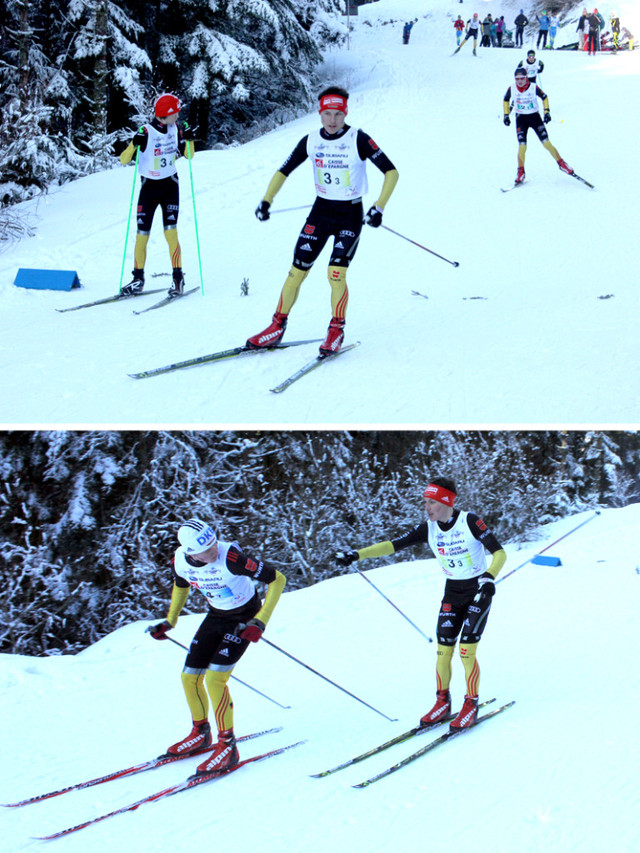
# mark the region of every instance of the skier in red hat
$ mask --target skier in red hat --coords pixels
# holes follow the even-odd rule
[[[178,98],[174,94],[165,93],[158,97],[154,106],[154,118],[150,123],[140,127],[127,148],[120,154],[120,162],[124,165],[128,164],[138,152],[138,166],[141,182],[137,208],[137,232],[134,253],[133,279],[120,291],[123,295],[130,296],[142,293],[144,286],[144,269],[151,226],[156,208],[160,206],[163,218],[164,234],[169,247],[173,280],[168,295],[174,297],[182,295],[184,291],[181,250],[178,238],[177,225],[179,210],[179,187],[175,161],[180,156],[194,157],[194,135],[187,122],[177,122],[181,106]]]
[[[450,729],[457,730],[471,727],[477,718],[480,671],[476,658],[477,647],[486,625],[495,589],[495,579],[506,561],[506,554],[495,536],[477,514],[453,508],[458,493],[455,484],[450,478],[440,477],[432,480],[424,492],[427,520],[398,537],[356,550],[344,549],[335,553],[337,564],[347,566],[358,560],[391,555],[404,548],[420,544],[429,546],[447,579],[437,624],[436,704],[420,719],[420,726],[430,726],[450,718],[452,708],[450,690],[453,651],[460,636],[459,650],[466,677],[466,695],[460,710],[450,724]],[[490,551],[492,558],[488,567],[485,552]]]

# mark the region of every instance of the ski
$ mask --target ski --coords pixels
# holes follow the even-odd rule
[[[341,348],[338,352],[323,356],[317,356],[281,383],[275,387],[269,390],[274,393],[282,393],[295,382],[315,369],[322,364],[333,360],[343,354],[359,346],[359,341]]]
[[[115,295],[79,305],[62,309],[55,309],[57,312],[62,313],[78,310],[95,306],[128,299],[163,292],[163,288],[156,289],[145,291],[130,296],[119,293]]]
[[[184,297],[200,290],[200,288],[196,286],[196,287],[189,289],[179,296],[168,296],[148,307],[139,311],[132,312],[137,315],[162,307],[171,303],[180,301]]]
[[[512,186],[505,188],[501,188],[501,192],[505,193],[510,191],[518,187],[523,185],[525,181],[521,181],[519,182],[515,182]]]
[[[393,773],[412,762],[418,758],[457,736],[473,730],[481,723],[501,713],[515,704],[514,700],[480,717],[478,717],[474,725],[468,728],[453,731],[449,730],[444,734],[429,743],[419,750],[413,753],[401,761],[391,766],[385,770],[362,782],[352,786],[356,788],[363,788]]]
[[[19,807],[52,798],[68,792],[83,789],[114,780],[130,776],[208,752],[213,749],[213,745],[196,750],[186,755],[177,756],[166,753],[148,761],[87,781],[79,783],[57,790],[34,796],[17,802],[1,804],[2,806],[10,808]],[[282,727],[276,727],[236,738],[238,742],[244,742],[268,734],[276,733],[282,730]]]
[[[302,744],[307,741],[300,741],[244,760],[223,772],[192,776],[182,782],[178,783],[123,807],[76,825],[45,836],[36,837],[35,840],[50,840],[65,836],[94,824],[123,813],[134,810],[147,803],[157,801],[181,792],[226,776],[238,770],[248,764],[271,758],[283,753]]]
[[[210,363],[230,358],[246,355],[255,355],[276,350],[318,342],[321,339],[312,339],[280,343],[272,347],[256,349],[243,345],[229,349],[189,359],[146,371],[128,374],[131,378],[140,379],[203,364]]]
[[[585,179],[573,171],[570,175],[570,176],[578,180],[586,185],[591,188],[595,189],[594,185],[589,182]]]
[[[417,735],[429,732],[441,725],[454,719],[457,714],[451,713],[441,720],[426,726],[417,726],[398,735],[390,740],[371,749],[343,763],[324,771],[314,774],[310,774],[312,778],[322,778],[360,762],[389,748],[395,745],[406,741]],[[482,708],[496,700],[490,698],[477,707]]]

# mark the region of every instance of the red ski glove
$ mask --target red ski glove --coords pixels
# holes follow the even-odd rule
[[[169,622],[165,620],[165,621],[154,626],[150,626],[147,630],[155,640],[163,640],[167,639],[167,631],[171,630],[173,626]]]
[[[260,620],[253,618],[244,626],[239,635],[240,639],[252,642],[258,642],[261,638],[266,626]]]

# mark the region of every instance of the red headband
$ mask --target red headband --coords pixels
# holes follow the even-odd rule
[[[342,112],[346,115],[348,111],[347,106],[347,99],[342,96],[334,94],[329,94],[322,97],[320,100],[319,112],[326,110],[337,110]]]
[[[432,499],[451,507],[453,507],[456,496],[455,493],[441,486],[429,484],[424,494],[425,499]]]

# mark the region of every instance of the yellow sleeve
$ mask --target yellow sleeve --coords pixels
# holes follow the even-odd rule
[[[383,185],[379,198],[375,203],[375,206],[381,210],[383,210],[394,190],[398,180],[399,174],[395,168],[385,173]]]
[[[543,108],[545,111],[545,112],[549,111],[549,101],[547,96],[545,96],[545,98],[543,100]]]
[[[493,553],[491,562],[488,568],[488,572],[496,579],[500,571],[506,562],[507,558],[506,552],[501,549]]]
[[[391,541],[385,541],[357,550],[359,560],[392,555],[395,551],[394,547]]]
[[[130,142],[129,146],[122,152],[119,158],[122,165],[127,165],[131,161],[135,154],[136,148],[132,142]]]
[[[184,155],[190,160],[194,158],[195,152],[195,144],[193,140],[185,141],[185,151]]]
[[[282,187],[287,177],[284,173],[277,171],[272,178],[263,199],[271,205],[273,202],[276,195]]]
[[[504,115],[507,116],[510,114],[510,99],[506,99],[504,100],[503,101],[503,107]]]
[[[267,586],[267,591],[263,605],[254,618],[260,621],[266,626],[270,619],[277,603],[286,584],[286,578],[282,573],[276,570],[276,578]]]
[[[174,628],[177,623],[181,611],[190,593],[190,587],[179,587],[174,582],[169,610],[167,616],[167,620]]]

